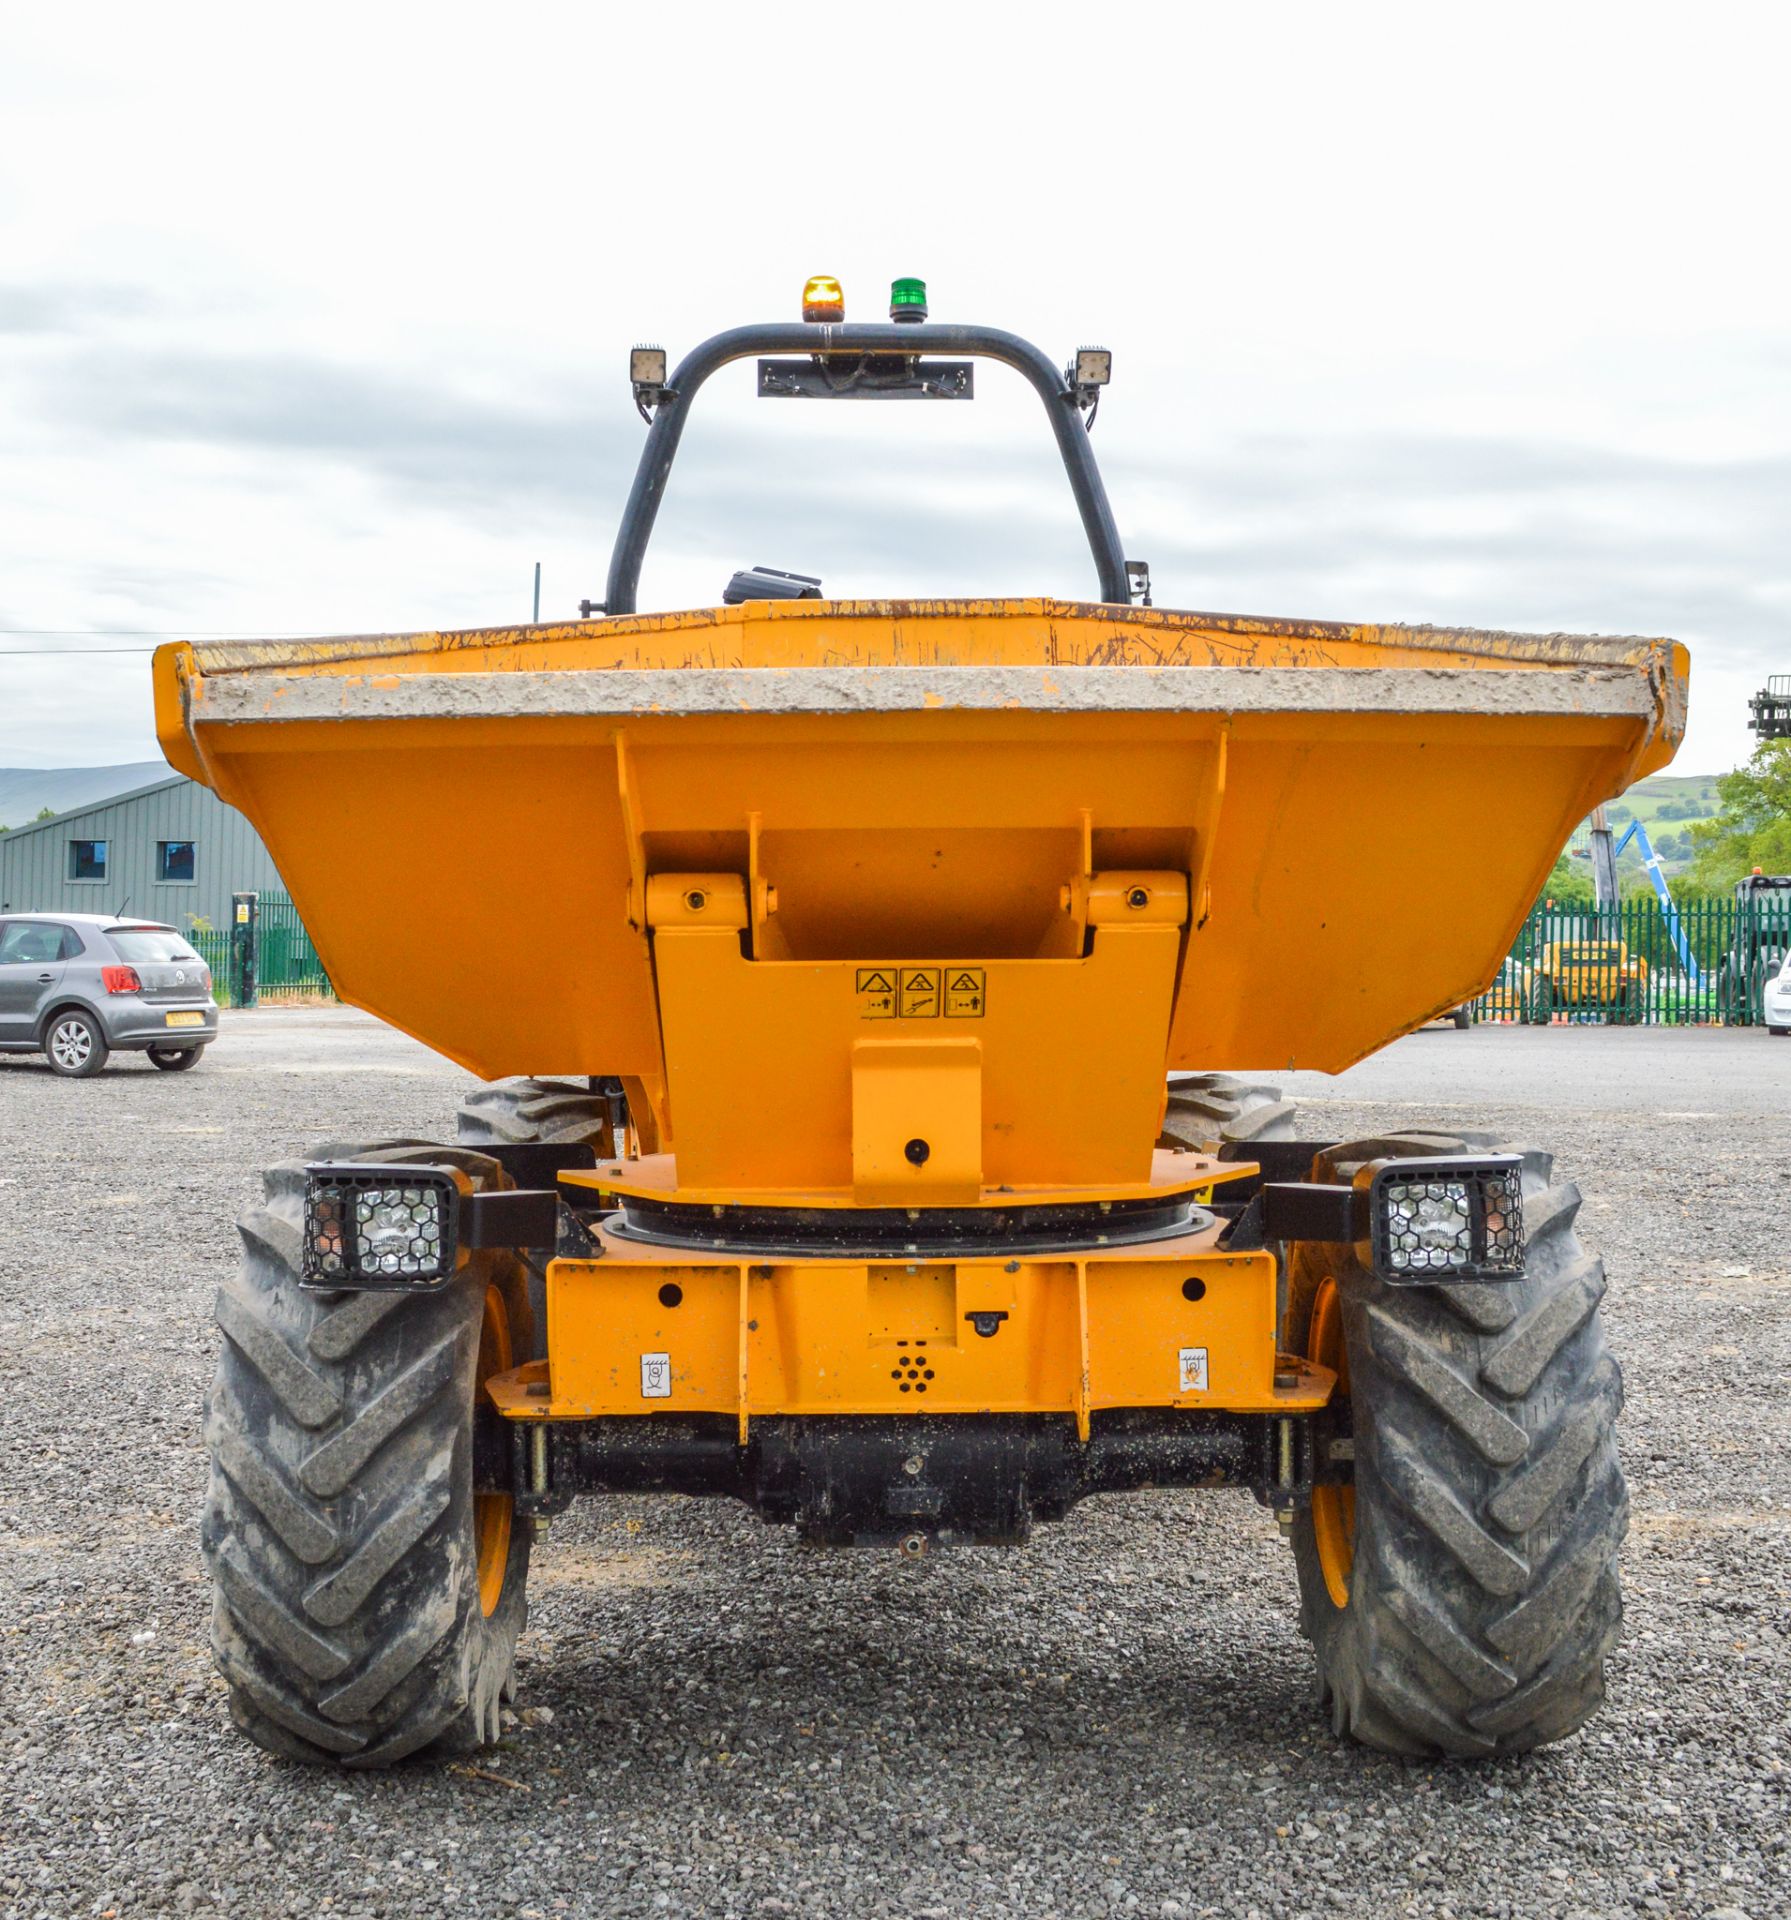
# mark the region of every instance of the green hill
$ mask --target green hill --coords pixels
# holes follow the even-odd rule
[[[1715,776],[1677,776],[1661,774],[1638,783],[1607,809],[1611,823],[1619,828],[1633,818],[1640,818],[1654,838],[1657,822],[1664,827],[1681,829],[1687,820],[1714,816],[1719,806]]]
[[[170,769],[160,760],[109,766],[50,769],[0,768],[0,826],[18,827],[35,821],[45,809],[58,813],[106,799],[168,777]]]
[[[1686,872],[1694,850],[1687,829],[1692,820],[1715,816],[1720,804],[1715,776],[1656,775],[1635,785],[1606,809],[1610,826],[1619,837],[1632,820],[1640,819],[1669,879]],[[1626,886],[1646,880],[1639,847],[1632,841],[1619,858],[1619,881]],[[1583,824],[1572,837],[1567,870],[1589,875],[1589,829]]]

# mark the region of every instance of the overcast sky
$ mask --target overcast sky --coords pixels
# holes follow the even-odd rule
[[[892,275],[924,275],[936,317],[1009,326],[1059,355],[1099,342],[1116,358],[1095,438],[1128,552],[1150,560],[1163,607],[1678,636],[1694,649],[1693,716],[1679,771],[1720,771],[1747,754],[1746,699],[1770,670],[1791,671],[1790,15],[1784,8],[962,6],[938,12],[582,7],[0,8],[0,765],[92,764],[153,754],[146,654],[152,634],[302,634],[492,624],[526,617],[537,558],[547,618],[601,594],[613,528],[644,434],[627,393],[627,348],[644,339],[681,351],[725,325],[794,315],[805,275],[837,272],[853,318],[882,318]],[[643,575],[642,608],[713,604],[734,567],[759,563],[822,574],[830,594],[1093,591],[1093,573],[1037,403],[1015,377],[981,369],[973,406],[812,407],[755,402],[744,364],[705,390]]]

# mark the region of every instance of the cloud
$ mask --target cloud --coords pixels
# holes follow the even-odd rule
[[[1747,583],[1778,576],[1778,530],[1791,514],[1791,459],[1676,460],[1588,445],[1441,434],[1259,438],[1199,449],[1175,464],[1122,447],[1107,474],[1121,522],[1164,574],[1318,581],[1340,574],[1493,573],[1585,608],[1667,598],[1753,622],[1768,616]],[[109,345],[83,346],[40,375],[36,403],[52,423],[105,438],[204,447],[244,456],[274,478],[292,460],[333,462],[379,479],[400,504],[503,522],[543,511],[588,524],[638,458],[640,431],[612,406],[491,394],[301,355],[215,355]],[[751,545],[814,541],[846,564],[941,568],[955,577],[999,558],[1003,568],[1063,557],[1064,528],[1076,531],[1065,480],[1044,445],[939,450],[892,470],[743,433],[724,418],[688,435],[668,490],[662,532],[698,517],[726,522],[729,538]]]
[[[298,355],[207,355],[106,343],[70,352],[33,382],[34,408],[45,425],[117,446],[122,441],[210,449],[243,458],[275,482],[291,461],[328,462],[380,480],[396,505],[477,517],[486,527],[523,520],[537,525],[544,509],[588,527],[606,502],[621,504],[645,431],[611,405],[503,397]],[[749,544],[814,539],[847,561],[879,566],[929,560],[957,570],[989,555],[990,529],[966,493],[1054,490],[1069,513],[1067,485],[1057,468],[997,447],[984,456],[942,451],[921,469],[932,485],[915,485],[913,467],[889,477],[868,476],[850,453],[796,452],[710,416],[686,437],[675,468],[661,527],[668,533],[697,514],[725,518],[728,539]],[[1002,550],[1017,559],[1046,558],[1061,547],[1060,533],[1033,531],[1037,513],[1008,512]]]
[[[1158,605],[1296,616],[1557,630],[1666,633],[1704,644],[1703,661],[1731,676],[1778,666],[1791,585],[1779,532],[1791,514],[1791,457],[1691,458],[1513,434],[1354,432],[1211,438],[1170,461],[1139,430],[1104,435],[1100,450],[1128,552],[1152,562]],[[121,337],[72,342],[47,360],[18,361],[23,399],[62,449],[77,443],[144,468],[138,448],[216,452],[249,472],[251,489],[311,514],[313,542],[327,533],[316,506],[344,473],[374,484],[349,507],[371,539],[423,569],[415,517],[488,541],[557,529],[588,552],[593,588],[642,443],[642,428],[613,403],[542,394],[545,376],[521,376],[507,389],[287,352],[213,354]],[[678,605],[716,596],[733,567],[761,563],[818,572],[839,593],[1092,592],[1093,571],[1060,466],[1031,419],[1022,435],[942,443],[918,425],[916,454],[868,458],[857,438],[825,432],[792,440],[725,405],[699,409],[679,455],[643,581],[643,606],[670,604],[660,585],[673,574]],[[139,603],[168,603],[140,561],[88,575],[90,587]],[[205,575],[169,582],[175,601],[204,598]]]
[[[1442,435],[1249,439],[1172,471],[1153,459],[1117,463],[1110,477],[1133,548],[1151,560],[1161,589],[1178,604],[1320,615],[1658,634],[1721,640],[1726,664],[1765,666],[1780,652],[1791,573],[1779,532],[1791,514],[1791,458],[1674,459],[1592,446]]]
[[[88,332],[93,321],[138,315],[152,309],[156,302],[145,289],[120,285],[66,283],[37,285],[0,284],[0,336],[73,336]]]
[[[576,406],[556,410],[487,398],[395,374],[298,355],[206,354],[106,345],[71,353],[41,376],[36,408],[48,422],[108,439],[207,447],[275,463],[297,457],[335,461],[380,476],[412,499],[489,509],[505,502],[589,488],[607,438],[620,444],[622,428]]]

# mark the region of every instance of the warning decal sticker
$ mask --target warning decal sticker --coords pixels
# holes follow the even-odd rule
[[[899,1015],[904,1019],[935,1018],[939,1016],[941,972],[936,968],[905,968],[900,973]]]
[[[896,978],[895,969],[861,968],[856,971],[856,990],[860,1016],[864,1018],[897,1018]]]
[[[983,1018],[986,1010],[986,975],[984,969],[946,969],[945,1000],[944,1012],[947,1018]]]
[[[1191,1392],[1204,1392],[1208,1390],[1208,1350],[1203,1348],[1184,1348],[1179,1350],[1179,1391],[1184,1393]]]
[[[986,1017],[986,969],[930,966],[908,967],[860,967],[855,970],[855,992],[859,1017],[866,1019],[930,1020],[942,1017],[976,1019]]]
[[[662,1398],[671,1396],[672,1388],[669,1355],[664,1353],[643,1353],[640,1357],[641,1391],[643,1398]]]

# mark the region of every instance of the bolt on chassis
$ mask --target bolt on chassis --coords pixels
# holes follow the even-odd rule
[[[214,1645],[241,1730],[277,1754],[356,1767],[477,1746],[498,1732],[536,1533],[575,1495],[654,1490],[733,1496],[816,1541],[928,1553],[956,1542],[1018,1543],[1088,1494],[1142,1488],[1247,1487],[1282,1523],[1334,1727],[1396,1753],[1491,1756],[1559,1738],[1595,1710],[1620,1613],[1615,1558],[1627,1511],[1612,1436],[1622,1388],[1599,1324],[1604,1270],[1576,1235],[1577,1192],[1542,1151],[1455,1126],[1350,1142],[1300,1139],[1274,1090],[1209,1069],[1341,1068],[1485,988],[1573,824],[1671,756],[1682,730],[1688,663],[1674,642],[1321,624],[1162,610],[1121,548],[1087,433],[1112,361],[1086,349],[1064,370],[1010,333],[929,322],[910,296],[889,323],[846,324],[836,284],[814,282],[802,321],[723,332],[668,372],[663,352],[636,350],[631,382],[649,431],[601,603],[573,624],[303,642],[164,646],[154,661],[159,733],[169,761],[243,811],[265,837],[339,992],[479,1075],[452,1142],[337,1143],[266,1174],[238,1278],[222,1290],[203,1545],[215,1586]],[[967,400],[978,361],[1016,370],[1042,402],[1094,554],[1097,600],[828,600],[812,577],[760,568],[736,575],[719,607],[641,616],[635,583],[687,412],[710,374],[749,356],[769,398]]]

